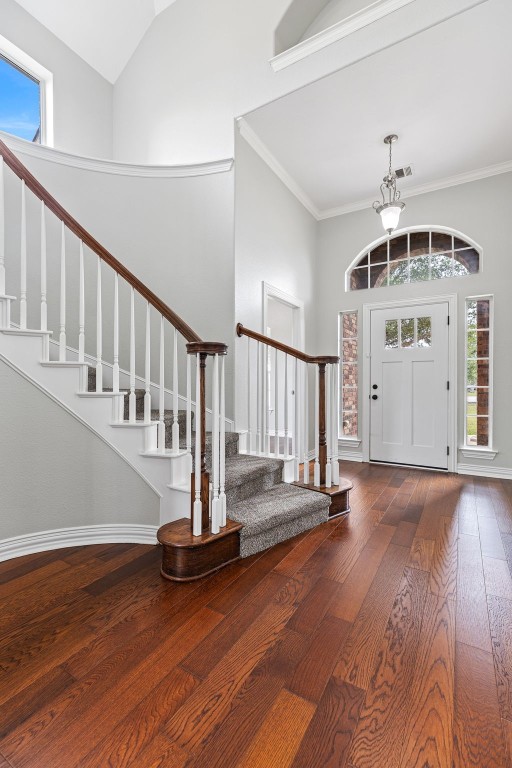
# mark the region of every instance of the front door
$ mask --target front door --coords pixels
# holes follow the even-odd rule
[[[449,315],[448,302],[441,301],[415,306],[371,310],[370,460],[444,469],[448,468],[448,373]]]

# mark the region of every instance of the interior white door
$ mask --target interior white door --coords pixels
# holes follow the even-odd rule
[[[283,353],[279,353],[277,357],[279,392],[275,393],[275,355],[274,350],[267,350],[267,375],[269,423],[272,432],[274,427],[274,411],[277,404],[278,408],[278,435],[285,435],[285,399],[287,404],[288,416],[288,431],[291,437],[294,414],[294,376],[293,359],[286,357]],[[289,304],[274,297],[269,297],[267,304],[267,324],[266,335],[275,340],[293,347],[301,346],[298,338],[297,317],[299,310]],[[285,373],[287,384],[287,399],[284,391]]]
[[[448,404],[449,312],[448,302],[371,310],[370,460],[444,469],[448,468]]]

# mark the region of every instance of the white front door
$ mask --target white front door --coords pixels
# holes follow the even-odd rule
[[[414,306],[371,310],[370,452],[370,460],[444,469],[448,468],[448,406],[449,312],[448,301]]]

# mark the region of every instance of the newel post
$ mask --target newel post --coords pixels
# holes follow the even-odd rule
[[[221,343],[211,342],[192,342],[187,344],[187,354],[196,356],[199,362],[197,368],[199,378],[196,389],[196,416],[195,433],[196,437],[195,466],[191,478],[191,525],[194,535],[200,535],[199,531],[204,532],[210,530],[210,473],[206,467],[206,377],[207,359],[216,355],[227,355],[227,346]],[[200,522],[196,517],[198,513],[198,506],[194,503],[197,499],[196,471],[200,471]]]
[[[319,423],[318,427],[319,431],[318,439],[319,451],[320,477],[320,486],[325,486],[326,482],[327,449],[326,434],[326,390],[325,381],[326,363],[318,363],[319,383],[319,401],[318,405],[319,411]]]

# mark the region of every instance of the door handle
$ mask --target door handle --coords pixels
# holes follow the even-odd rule
[[[377,400],[378,398],[379,397],[375,394],[372,395],[372,400]]]
[[[373,384],[372,387],[374,390],[378,389],[378,385],[377,384]]]

